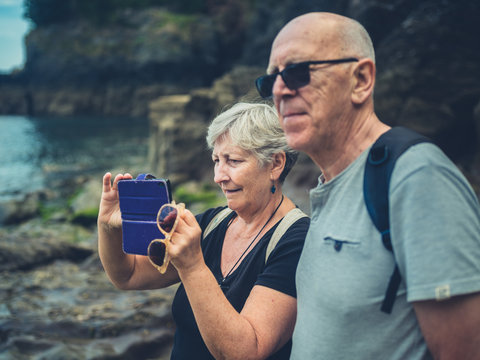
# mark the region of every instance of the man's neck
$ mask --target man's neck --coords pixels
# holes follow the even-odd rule
[[[347,131],[336,139],[335,146],[330,149],[319,149],[313,154],[309,154],[312,159],[320,169],[326,182],[330,181],[339,174],[358,158],[358,157],[377,140],[380,135],[387,131],[390,127],[384,123],[380,122],[376,115],[372,112],[363,122],[358,121]]]

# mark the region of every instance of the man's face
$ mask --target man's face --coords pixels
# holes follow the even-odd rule
[[[343,131],[347,115],[349,99],[350,80],[348,64],[335,65],[310,65],[310,84],[295,90],[289,89],[285,84],[280,76],[277,77],[273,87],[273,99],[279,114],[281,124],[286,134],[288,144],[293,148],[312,155],[321,150],[331,148],[336,137]],[[288,65],[304,61],[327,60],[341,57],[335,46],[337,44],[329,34],[328,28],[322,33],[310,31],[304,24],[295,24],[285,27],[276,38],[272,49],[267,73],[274,73],[282,70]]]

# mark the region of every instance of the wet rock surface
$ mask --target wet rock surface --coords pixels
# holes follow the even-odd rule
[[[168,359],[175,327],[171,316],[171,303],[176,287],[153,291],[118,291],[109,281],[98,258],[95,227],[88,228],[68,223],[34,219],[19,225],[0,228],[0,359]]]

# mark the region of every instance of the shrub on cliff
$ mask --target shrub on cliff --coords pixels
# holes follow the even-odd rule
[[[100,1],[94,0],[24,0],[24,7],[25,9],[24,16],[32,21],[37,26],[45,26],[65,22],[71,20],[86,20],[97,25],[102,25],[107,24],[115,20],[115,15],[118,11],[126,9],[141,9],[154,6],[167,8],[169,10],[181,13],[202,13],[206,12],[207,8],[204,1],[200,0],[177,0],[173,2],[168,0],[104,0]]]

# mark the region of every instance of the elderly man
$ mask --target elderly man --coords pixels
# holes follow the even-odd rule
[[[372,43],[366,30],[355,20],[329,13],[309,13],[293,19],[279,32],[272,46],[267,75],[257,79],[257,88],[264,98],[273,97],[290,146],[309,155],[322,172],[318,186],[311,191],[312,218],[304,249],[297,269],[298,315],[293,340],[292,359],[480,359],[480,214],[478,200],[465,178],[438,147],[430,143],[421,143],[409,148],[396,162],[389,188],[391,233],[394,255],[383,247],[379,233],[368,214],[363,194],[364,169],[370,146],[390,128],[380,121],[374,111],[373,94],[376,67]],[[391,314],[381,313],[380,308],[390,276],[397,262],[402,279]]]

